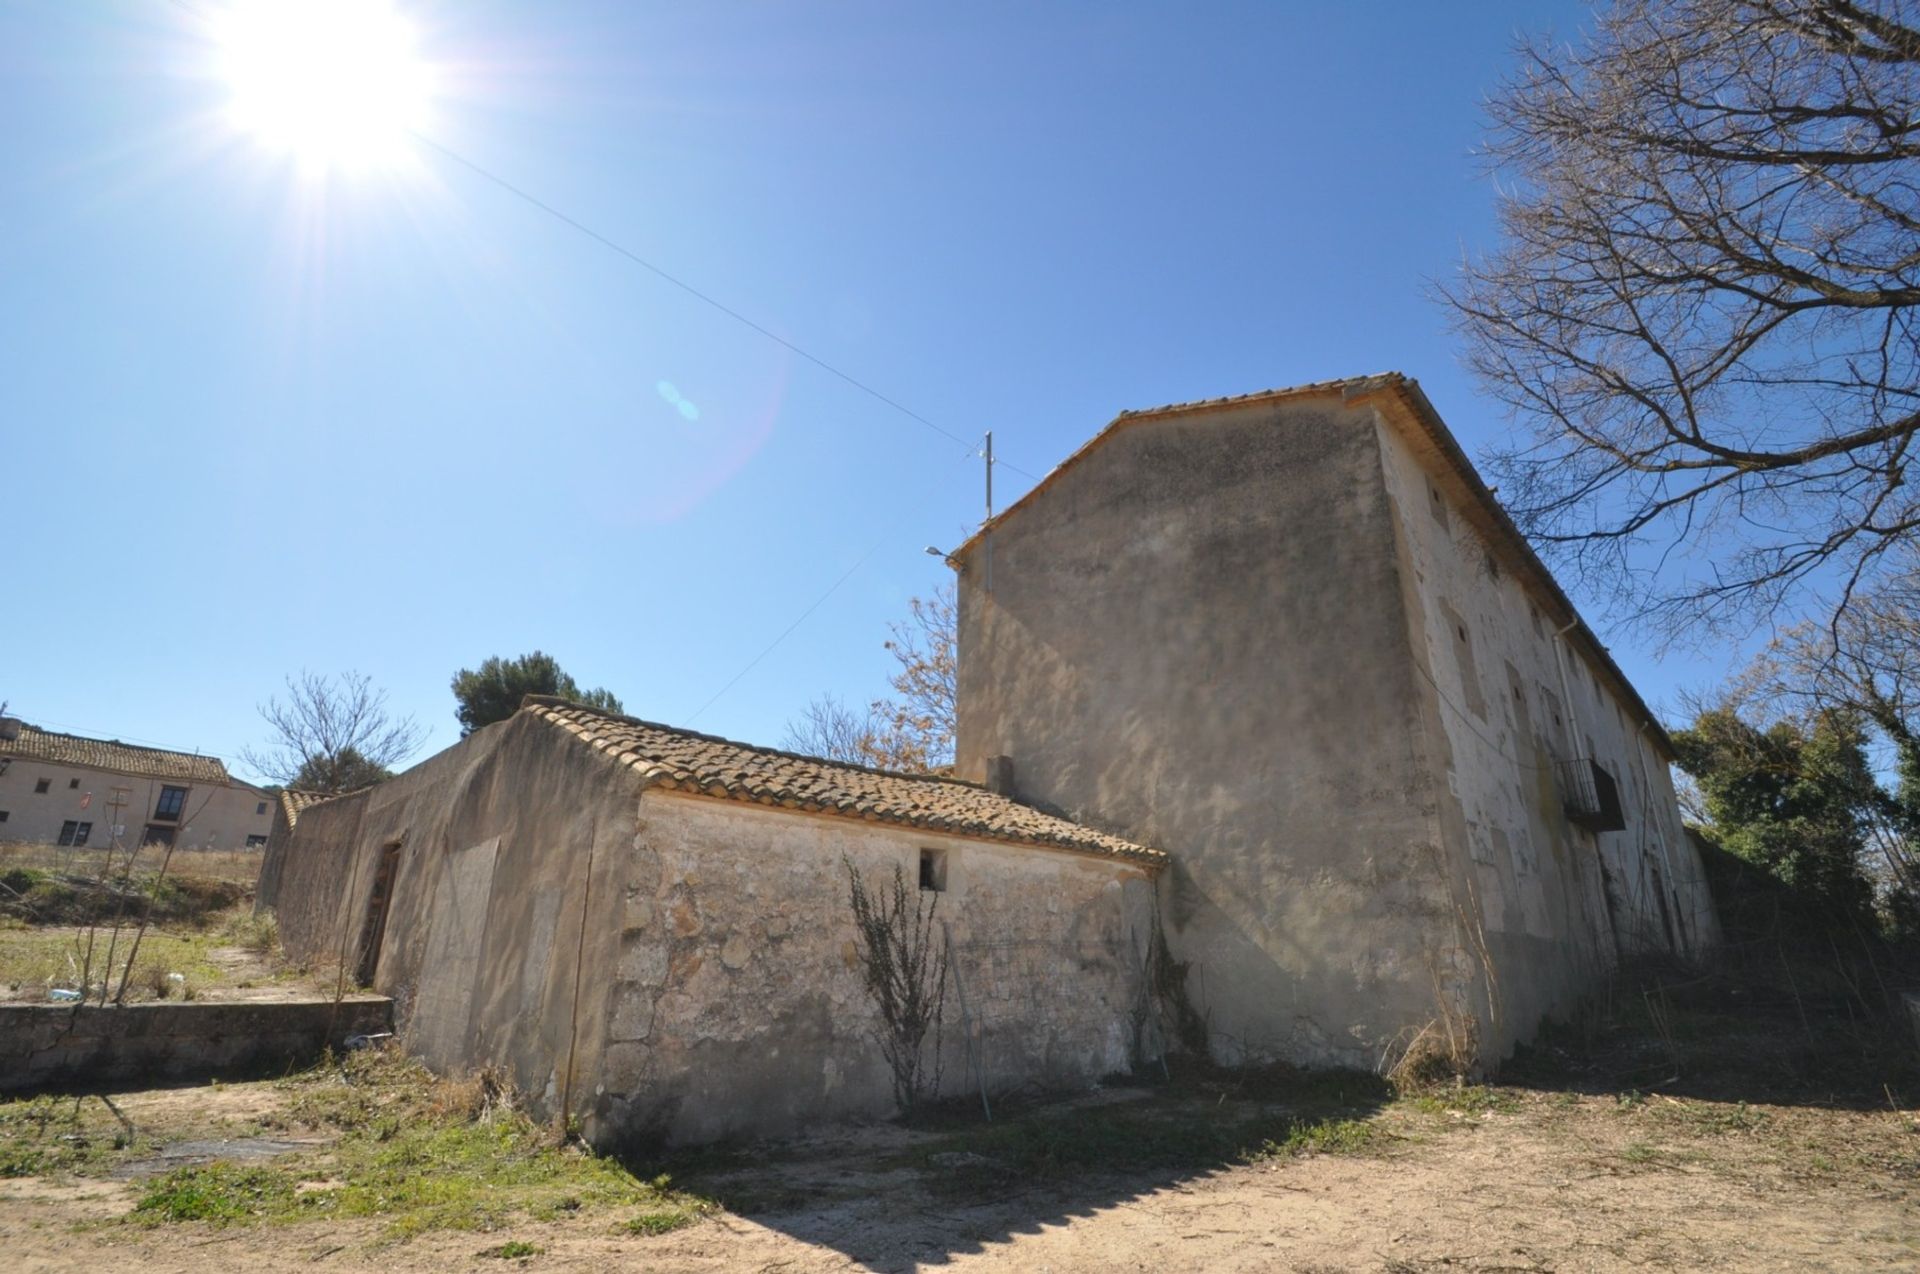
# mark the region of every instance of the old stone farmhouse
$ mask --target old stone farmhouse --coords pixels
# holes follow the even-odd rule
[[[846,865],[878,885],[896,868],[933,893],[954,969],[942,1042],[949,1092],[1030,1084],[1084,1085],[1134,1064],[1140,1048],[1154,1048],[1142,981],[1159,853],[1022,806],[1002,795],[950,779],[889,774],[715,739],[551,700],[530,699],[520,712],[375,788],[305,806],[269,850],[262,886],[291,956],[338,960],[396,1001],[396,1019],[410,1049],[440,1067],[498,1064],[548,1113],[577,1115],[597,1145],[657,1136],[681,1142],[792,1127],[811,1119],[888,1114],[891,1078],[868,1029],[875,1018],[856,961]]]
[[[958,762],[962,776],[982,777],[993,757],[1009,758],[1017,797],[1170,853],[1161,891],[1169,941],[1216,1055],[1378,1067],[1426,1030],[1480,1061],[1497,1060],[1628,954],[1701,951],[1718,938],[1714,912],[1670,782],[1671,745],[1661,727],[1494,499],[1415,382],[1392,373],[1123,414],[959,550]]]
[[[272,795],[232,777],[217,757],[138,746],[117,741],[46,731],[14,718],[0,718],[0,840],[82,847],[169,845],[191,849],[264,848],[272,826]]]
[[[1717,940],[1714,913],[1670,783],[1671,747],[1660,726],[1492,497],[1414,382],[1389,374],[1124,414],[954,554],[960,597],[958,779],[889,774],[761,749],[544,699],[376,788],[286,811],[261,879],[291,955],[335,959],[394,999],[405,1040],[435,1065],[500,1064],[549,1111],[579,1115],[592,1137],[693,1140],[889,1109],[890,1091],[856,957],[845,865],[878,879],[897,867],[937,896],[955,971],[943,1050],[947,1094],[1025,1084],[1081,1085],[1155,1055],[1170,1034],[1227,1062],[1273,1059],[1385,1069],[1416,1047],[1480,1065],[1498,1060],[1628,955],[1701,952]]]

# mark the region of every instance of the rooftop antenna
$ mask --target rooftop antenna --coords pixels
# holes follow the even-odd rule
[[[990,429],[985,435],[984,457],[985,461],[985,489],[986,521],[990,522],[994,515],[993,490],[993,468],[994,464],[993,447],[993,434]]]
[[[992,488],[994,460],[993,455],[993,434],[989,429],[985,436],[984,456],[985,460],[985,487],[986,519],[983,525],[983,532],[993,519],[993,493]],[[983,536],[984,570],[983,588],[990,595],[992,591],[992,551],[990,531]]]

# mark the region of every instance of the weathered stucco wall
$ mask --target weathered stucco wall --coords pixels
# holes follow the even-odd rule
[[[916,897],[920,849],[945,851],[946,886],[936,909],[954,944],[942,1055],[945,1095],[971,1094],[980,1081],[968,1058],[979,1057],[990,1092],[1018,1085],[1083,1086],[1132,1065],[1151,908],[1151,884],[1141,869],[1114,860],[924,833],[902,826],[810,815],[656,791],[647,794],[618,888],[620,948],[617,966],[592,987],[605,1006],[611,1040],[595,1084],[592,1129],[610,1139],[693,1141],[790,1129],[813,1119],[885,1115],[893,1110],[889,1075],[871,1031],[878,1020],[857,960],[846,861],[877,889],[900,867]]]
[[[1458,874],[1457,904],[1476,938],[1469,946],[1482,969],[1474,1001],[1485,1055],[1494,1059],[1531,1034],[1543,1016],[1566,1008],[1622,955],[1653,949],[1698,954],[1718,939],[1699,859],[1684,835],[1667,765],[1637,719],[1581,649],[1555,635],[1561,625],[1489,549],[1469,493],[1433,451],[1383,420],[1377,425],[1386,491],[1394,510],[1415,662],[1434,762],[1443,774],[1442,832]],[[1595,835],[1567,821],[1555,762],[1581,757],[1595,757],[1618,781],[1627,829]]]
[[[398,1031],[409,1049],[443,1070],[497,1064],[547,1113],[560,1109],[569,1057],[576,1077],[592,1072],[604,1034],[604,980],[615,961],[620,861],[631,846],[639,778],[532,717],[520,716],[482,731],[367,793],[308,808],[287,840],[276,900],[284,945],[297,959],[346,955],[350,969],[364,946],[368,907],[385,848],[398,842],[388,918],[373,987],[394,999]]]
[[[928,834],[899,826],[643,790],[637,774],[541,719],[526,713],[476,735],[371,791],[306,809],[273,866],[283,943],[295,958],[358,957],[384,847],[399,843],[385,938],[372,985],[394,999],[397,1028],[406,1047],[440,1069],[500,1065],[547,1116],[569,1108],[596,1143],[767,1134],[814,1120],[889,1112],[890,1081],[870,1031],[876,1016],[851,955],[853,932],[843,854],[879,883],[897,862],[917,886],[920,848],[945,850],[948,876],[939,911],[951,924],[959,984],[947,1007],[944,1092],[972,1091],[968,1057],[981,1056],[988,1086],[1086,1083],[1130,1065],[1152,899],[1147,874],[1119,860]]]
[[[960,577],[959,760],[963,777],[980,778],[987,756],[1011,756],[1018,795],[1172,854],[1162,888],[1169,939],[1219,1056],[1376,1066],[1456,993],[1462,962],[1439,829],[1437,780],[1427,764],[1395,544],[1372,411],[1329,400],[1244,404],[1128,423],[1050,478],[1049,487],[969,548]]]

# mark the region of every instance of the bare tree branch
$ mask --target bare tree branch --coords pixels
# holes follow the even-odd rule
[[[1677,635],[1745,628],[1813,595],[1835,610],[1886,572],[1888,552],[1913,540],[1920,504],[1904,475],[1920,416],[1920,5],[1913,0],[1621,0],[1577,49],[1540,42],[1521,49],[1521,70],[1490,103],[1503,244],[1443,289],[1475,374],[1524,427],[1516,440],[1487,457],[1511,511],[1524,530],[1598,592]]]
[[[258,749],[244,749],[240,757],[249,768],[282,784],[329,792],[350,790],[385,777],[388,770],[417,750],[426,733],[412,718],[392,718],[386,708],[386,693],[372,687],[369,676],[349,671],[335,678],[303,671],[298,678],[287,677],[287,699],[272,698],[258,710],[273,732],[269,743]]]

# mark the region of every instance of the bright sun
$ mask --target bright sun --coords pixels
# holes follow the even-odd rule
[[[313,169],[362,169],[390,164],[405,156],[408,133],[425,127],[434,87],[430,66],[417,55],[413,26],[386,0],[236,0],[216,20],[214,31],[222,76],[230,91],[230,118],[243,133]]]

